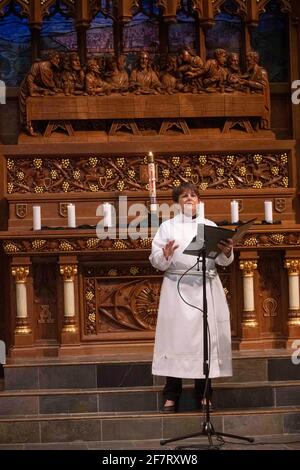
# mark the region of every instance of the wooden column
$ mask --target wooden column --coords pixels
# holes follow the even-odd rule
[[[161,18],[159,25],[159,36],[160,50],[160,54],[167,54],[169,51],[169,40],[168,35],[169,27],[169,23],[166,22],[162,19]]]
[[[243,252],[240,256],[239,268],[242,272],[243,280],[243,299],[242,316],[240,349],[249,349],[251,344],[259,340],[259,331],[258,327],[259,325],[255,308],[255,272],[257,269],[257,262],[258,256],[256,252]]]
[[[69,333],[75,333],[77,330],[76,322],[75,299],[75,292],[74,279],[77,274],[77,266],[69,264],[70,265],[60,265],[60,273],[63,277],[64,303],[64,312],[63,327],[62,331]]]
[[[287,269],[288,273],[289,299],[288,316],[287,320],[288,338],[288,347],[294,339],[299,338],[300,332],[300,298],[299,283],[300,263],[300,259],[299,254],[297,258],[294,253],[293,257],[291,253],[287,253],[285,260],[285,268]]]
[[[31,35],[31,59],[32,63],[36,61],[40,56],[40,35],[41,25],[33,24],[35,25],[30,25]]]
[[[73,256],[59,256],[59,271],[62,278],[62,290],[61,299],[62,307],[60,310],[62,314],[62,318],[60,323],[61,327],[61,347],[65,344],[68,345],[78,343],[79,339],[79,311],[78,288],[78,280],[77,276],[78,270],[78,266],[77,257]]]
[[[29,26],[31,33],[31,50],[32,62],[35,62],[39,58],[40,52],[40,32],[42,24],[43,19],[42,18],[42,5],[40,0],[33,0],[29,2]]]
[[[300,38],[300,4],[299,0],[291,0],[292,8],[292,13],[290,17],[289,22],[290,38],[289,36],[290,43],[291,81],[300,80],[300,52],[299,48]],[[300,150],[300,104],[296,105],[292,105],[293,123],[293,136],[297,141],[298,150]],[[297,174],[300,176],[300,169]]]
[[[14,348],[13,356],[20,355],[20,351],[18,354],[18,348],[23,347],[32,346],[33,341],[32,314],[32,284],[30,281],[30,274],[31,262],[29,257],[14,257],[11,263],[10,270],[15,282],[14,289],[12,289],[12,293],[13,297],[12,302],[15,312],[13,334],[13,350]]]
[[[79,24],[81,25],[76,25],[77,37],[78,50],[78,54],[80,59],[81,65],[85,65],[87,56],[86,39],[86,32],[89,27],[89,24]]]
[[[27,289],[26,285],[29,272],[29,266],[15,266],[11,268],[11,273],[15,280],[15,285],[16,307],[16,321],[15,334],[27,334],[31,333],[31,329],[29,325],[28,316],[27,293]]]
[[[256,318],[255,309],[254,286],[254,273],[257,268],[257,261],[254,259],[251,260],[249,259],[240,261],[240,268],[242,272],[243,278],[243,311],[242,326],[246,328],[253,328],[259,326]]]
[[[86,49],[86,32],[90,25],[91,18],[90,11],[89,2],[85,0],[77,0],[75,3],[75,21],[77,34],[78,52],[79,57],[82,65],[86,63],[87,52]]]

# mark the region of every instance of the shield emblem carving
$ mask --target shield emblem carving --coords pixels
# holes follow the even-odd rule
[[[244,208],[243,207],[243,200],[241,199],[236,199],[236,200],[238,203],[239,212],[242,212]]]
[[[59,215],[62,217],[66,218],[67,216],[67,209],[68,203],[59,203]]]
[[[27,213],[27,204],[16,204],[16,215],[17,217],[22,219],[26,217]]]
[[[284,212],[286,209],[286,199],[282,198],[275,198],[275,210],[280,213]]]

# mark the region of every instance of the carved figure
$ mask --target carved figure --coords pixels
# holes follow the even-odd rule
[[[203,76],[203,84],[207,92],[214,92],[218,91],[223,92],[225,88],[225,84],[227,73],[225,66],[227,61],[227,52],[223,49],[219,48],[214,51],[214,59],[210,59],[206,62],[205,66],[205,70]]]
[[[243,80],[240,68],[240,61],[239,54],[235,53],[231,53],[228,55],[227,64],[227,68],[228,72],[226,80],[227,82],[227,89],[228,91],[228,86],[237,91],[245,91],[246,89],[244,80]]]
[[[35,62],[28,73],[23,80],[20,86],[19,98],[20,114],[20,120],[22,125],[29,134],[33,136],[37,135],[33,128],[31,123],[27,122],[26,113],[26,98],[30,96],[53,95],[62,91],[57,87],[58,79],[58,74],[60,63],[60,54],[56,51],[50,51],[48,58],[48,60]]]
[[[120,92],[124,94],[128,92],[129,82],[129,77],[127,72],[125,68],[125,55],[121,55],[117,57],[114,57],[110,65],[111,70],[107,73],[107,77],[108,82],[111,86],[113,91]]]
[[[99,66],[95,58],[90,58],[87,63],[87,71],[85,79],[85,86],[86,92],[90,95],[99,95],[110,94],[111,90],[111,86],[108,83],[101,79],[100,74]]]
[[[244,82],[249,89],[253,93],[262,93],[264,96],[264,100],[265,110],[264,115],[261,119],[259,125],[261,129],[270,129],[270,114],[271,110],[270,103],[270,89],[267,71],[263,67],[259,66],[259,53],[252,51],[247,54],[246,58],[247,62],[247,70],[248,74],[245,76],[246,80]]]
[[[163,89],[165,89],[167,93],[172,94],[180,89],[180,85],[179,85],[177,77],[176,78],[177,72],[177,56],[173,54],[168,54],[166,57],[166,62],[161,73],[161,77],[160,78],[162,85]]]
[[[64,92],[66,96],[74,94],[78,95],[83,93],[84,89],[85,76],[81,66],[79,57],[77,53],[71,53],[65,57],[64,64],[64,69],[62,73],[62,87]]]
[[[146,52],[141,52],[139,58],[139,63],[138,67],[131,72],[130,81],[130,88],[135,90],[135,94],[157,94],[161,92],[161,84],[159,80],[158,76],[155,71],[151,67],[149,54]]]
[[[200,56],[192,55],[187,48],[182,48],[179,54],[179,60],[181,61],[181,65],[178,67],[177,71],[179,78],[183,85],[182,90],[184,92],[201,93],[203,89],[202,82],[200,78],[204,72],[204,65],[203,61]]]

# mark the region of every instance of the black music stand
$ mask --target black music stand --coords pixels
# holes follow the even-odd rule
[[[214,435],[218,438],[226,437],[243,440],[250,443],[254,442],[253,438],[220,432],[215,430],[210,420],[209,386],[208,388],[209,372],[208,335],[207,297],[206,292],[206,258],[216,258],[219,253],[218,244],[221,240],[230,238],[236,241],[241,238],[251,225],[255,219],[252,219],[239,227],[235,230],[225,229],[224,228],[199,224],[197,228],[197,235],[182,253],[197,256],[198,271],[200,262],[202,264],[203,290],[203,374],[205,378],[205,398],[206,402],[205,409],[205,419],[202,425],[202,431],[161,440],[159,444],[163,445],[180,440],[201,436],[207,436],[210,445],[199,445],[181,446],[175,448],[182,449],[196,448],[204,450],[218,450],[222,444],[214,445],[212,438]]]

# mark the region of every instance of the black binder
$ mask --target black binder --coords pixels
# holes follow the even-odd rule
[[[217,245],[221,240],[232,239],[234,244],[241,240],[244,235],[249,229],[253,223],[257,219],[255,218],[241,224],[234,230],[216,226],[205,225],[203,224],[198,224],[197,230],[197,234],[185,249],[183,253],[188,255],[199,256],[199,254],[204,247],[204,243],[205,245],[206,257],[215,259],[218,255],[220,251]]]

